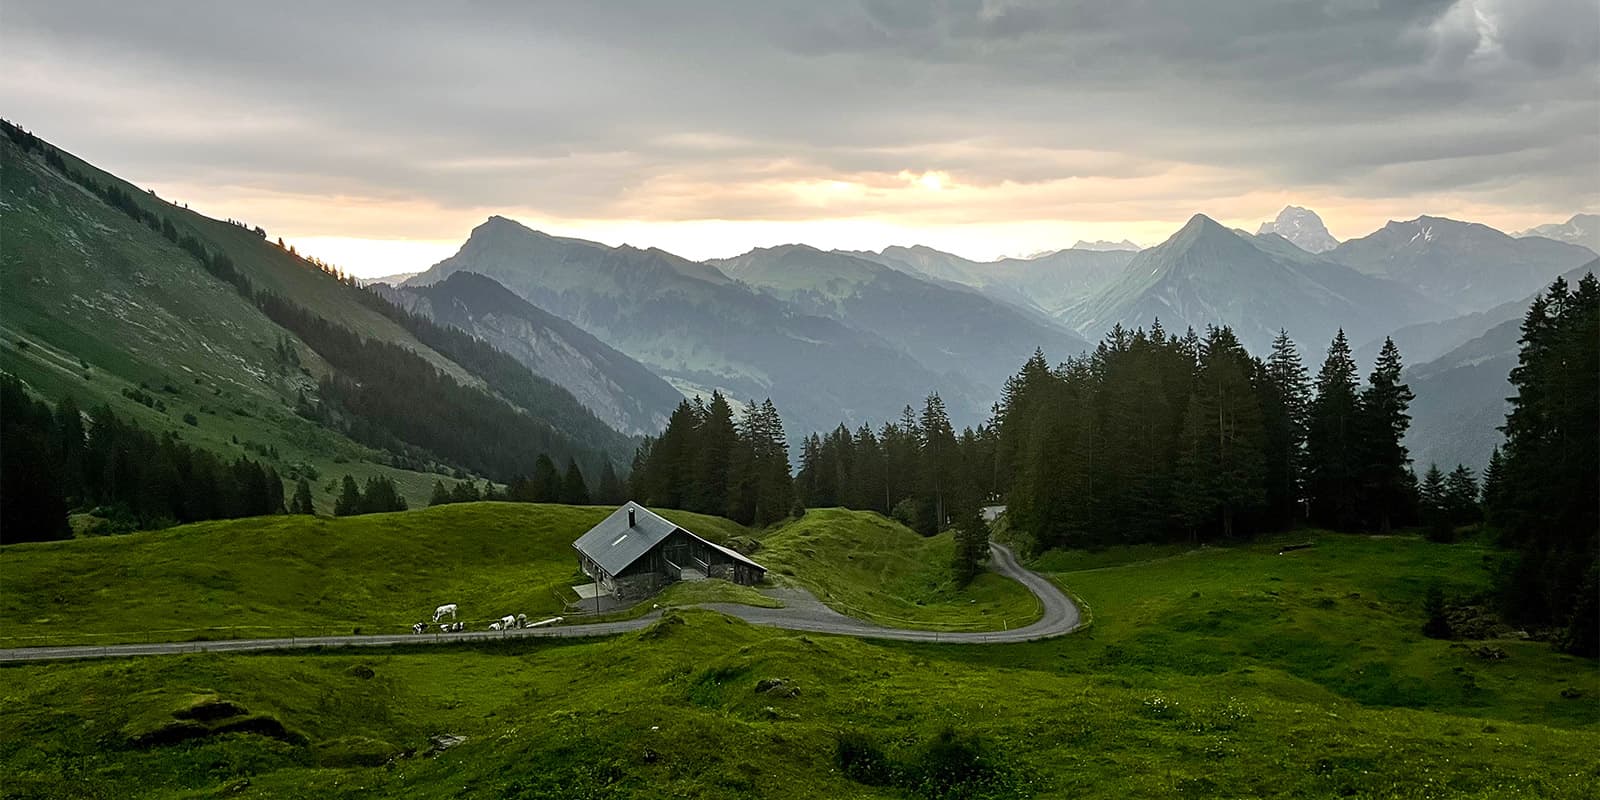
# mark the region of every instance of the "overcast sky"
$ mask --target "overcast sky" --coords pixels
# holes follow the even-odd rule
[[[922,242],[979,259],[1063,247],[1080,238],[1158,243],[1197,211],[1250,230],[1290,202],[1316,209],[1341,240],[1423,213],[1470,219],[1512,231],[1600,207],[1600,16],[1595,0],[1204,0],[1045,3],[1026,0],[725,2],[257,3],[7,0],[0,12],[1,114],[104,168],[214,216],[241,218],[365,276],[421,268],[447,255],[490,213],[556,233],[659,247],[700,259],[788,241],[860,249]]]

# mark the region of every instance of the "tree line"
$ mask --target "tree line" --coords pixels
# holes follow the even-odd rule
[[[11,376],[0,376],[0,535],[6,543],[70,538],[68,508],[91,508],[110,521],[113,530],[150,529],[194,521],[278,513],[285,508],[283,482],[273,467],[242,457],[230,462],[182,441],[172,433],[156,435],[102,407],[85,416],[71,397],[63,398],[54,408],[29,396],[20,381]]]
[[[731,403],[716,390],[708,403],[699,398],[678,404],[659,437],[647,437],[636,451],[627,489],[633,498],[644,504],[724,516],[744,524],[765,526],[797,511],[786,437],[780,415],[770,399],[761,403],[749,402],[736,420]]]
[[[1600,281],[1590,272],[1573,287],[1560,278],[1533,301],[1522,322],[1518,363],[1508,376],[1516,392],[1502,428],[1505,446],[1484,472],[1483,493],[1488,521],[1515,557],[1502,576],[1498,590],[1502,605],[1511,620],[1537,627],[1556,627],[1561,631],[1559,643],[1569,652],[1595,657],[1600,652],[1600,484],[1600,322]]]

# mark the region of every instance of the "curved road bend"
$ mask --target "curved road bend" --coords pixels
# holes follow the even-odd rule
[[[873,639],[951,643],[1015,643],[1065,635],[1079,628],[1080,615],[1075,603],[1045,577],[1022,567],[1007,547],[992,543],[990,569],[1020,582],[1039,599],[1044,609],[1041,618],[1027,626],[1005,631],[973,632],[944,632],[883,627],[838,613],[802,589],[775,589],[768,592],[786,603],[784,608],[765,608],[717,603],[700,606],[755,624],[793,630]],[[604,636],[645,628],[661,615],[659,611],[628,620],[496,632],[486,631],[440,634],[355,635],[312,637],[245,639],[95,646],[91,645],[0,649],[0,663],[209,652],[238,652],[313,648],[408,645],[525,637],[538,638],[571,638]]]

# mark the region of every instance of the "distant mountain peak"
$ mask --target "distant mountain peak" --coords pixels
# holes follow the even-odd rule
[[[1116,242],[1105,240],[1088,241],[1079,240],[1069,249],[1104,252],[1115,251],[1137,251],[1143,249],[1137,244],[1127,239]],[[1052,254],[1051,252],[1036,254],[1035,258]]]
[[[1579,212],[1563,223],[1554,223],[1541,225],[1513,234],[1516,238],[1540,237],[1585,247],[1600,254],[1600,215]]]
[[[1338,246],[1339,242],[1329,233],[1320,217],[1312,210],[1290,204],[1282,210],[1272,222],[1263,222],[1257,232],[1257,236],[1270,233],[1278,234],[1301,249],[1314,254],[1325,252]]]

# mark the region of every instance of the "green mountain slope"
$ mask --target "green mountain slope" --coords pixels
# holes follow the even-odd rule
[[[877,421],[894,417],[904,403],[944,386],[948,381],[885,342],[830,319],[802,313],[731,279],[713,267],[654,249],[643,250],[546,235],[500,217],[493,217],[475,229],[458,253],[408,282],[407,286],[432,284],[462,270],[487,275],[540,308],[572,322],[643,363],[683,391],[708,394],[715,387],[736,400],[771,398],[781,409],[789,434],[831,428],[841,422]],[[972,402],[962,410],[975,415],[984,407]]]
[[[611,427],[631,434],[652,435],[664,428],[668,415],[684,396],[647,368],[569,322],[532,305],[492,279],[475,273],[459,272],[431,285],[396,288],[377,284],[370,288],[402,308],[467,332],[510,354],[534,372],[561,385]]]
[[[104,403],[150,430],[171,432],[226,457],[245,454],[270,460],[282,475],[312,478],[320,506],[329,507],[338,475],[390,474],[414,502],[423,502],[434,477],[415,470],[488,463],[487,453],[431,451],[394,420],[379,420],[366,405],[337,407],[326,395],[330,386],[375,388],[377,376],[433,375],[413,383],[418,403],[475,404],[491,419],[511,415],[536,436],[526,437],[522,446],[551,448],[553,457],[581,456],[591,464],[604,449],[620,462],[632,442],[600,423],[560,389],[531,375],[484,369],[485,354],[401,314],[378,299],[265,240],[264,233],[172,205],[10,127],[0,146],[5,243],[0,259],[0,322],[5,334],[0,366],[51,400],[70,394],[85,408]],[[418,339],[421,332],[455,348],[451,357]],[[559,420],[573,435],[540,420]],[[459,359],[474,356],[471,370]]]
[[[929,368],[953,376],[947,386],[968,386],[974,398],[994,397],[1016,366],[1039,348],[1063,358],[1089,349],[1088,343],[1069,330],[964,288],[947,286],[890,268],[880,263],[837,252],[825,252],[801,244],[755,250],[734,258],[709,262],[730,276],[763,290],[807,313],[830,317],[878,336],[905,351]]]

